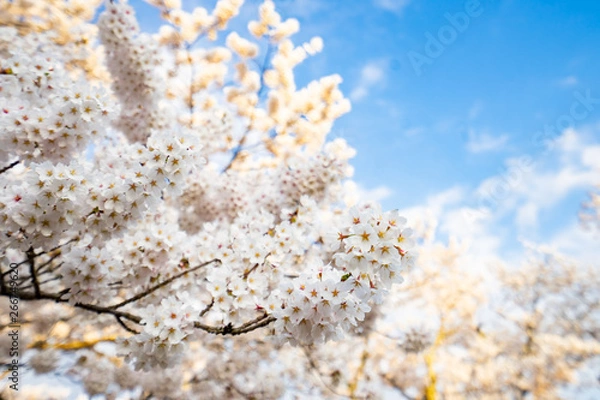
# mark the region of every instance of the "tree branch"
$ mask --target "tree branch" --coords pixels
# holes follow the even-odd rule
[[[131,333],[135,334],[139,334],[139,332],[127,326],[124,322],[121,317],[117,316],[115,316],[115,318],[120,325],[126,330]]]
[[[0,169],[0,174],[1,174],[9,170],[14,167],[20,163],[20,160],[16,160],[7,166]]]
[[[194,323],[194,327],[205,331],[212,334],[221,335],[231,335],[233,336],[242,334],[247,333],[251,331],[268,325],[277,319],[265,313],[261,316],[253,320],[243,324],[238,327],[233,327],[231,323],[222,327],[213,327],[197,322]]]
[[[39,283],[37,279],[37,274],[35,268],[35,254],[33,248],[29,248],[26,253],[29,265],[30,276],[31,278],[35,294],[38,296],[40,295],[40,288]]]
[[[94,312],[98,314],[110,314],[117,317],[131,321],[137,324],[140,324],[141,318],[135,315],[129,313],[116,310],[109,307],[80,303],[76,303],[72,306]],[[47,293],[40,291],[40,294],[23,292],[19,293],[19,300],[51,300],[60,303],[68,303],[67,299],[62,298],[66,292],[66,291],[57,294]]]
[[[113,309],[117,309],[121,307],[141,299],[147,296],[157,290],[167,285],[182,276],[199,269],[211,263],[216,262],[222,262],[218,259],[214,259],[207,262],[201,264],[174,276],[166,280],[143,292],[133,297],[114,305],[107,308]]]
[[[237,327],[233,327],[231,323],[220,327],[216,327],[203,324],[199,322],[194,322],[194,327],[215,335],[240,335],[268,325],[277,319],[266,313],[255,319],[247,322]],[[114,316],[121,325],[128,331],[132,333],[139,333],[125,325],[123,320],[127,320],[139,325],[141,325],[142,318],[136,315],[126,312],[117,310],[112,307],[105,307],[96,305],[81,303],[74,303],[72,306],[94,312],[98,314],[109,314]],[[46,293],[41,291],[38,296],[36,293],[29,292],[19,293],[20,300],[32,301],[39,300],[51,300],[60,303],[68,303],[67,299],[61,297],[68,291],[66,290],[56,294]],[[8,294],[3,294],[3,296],[8,296]]]

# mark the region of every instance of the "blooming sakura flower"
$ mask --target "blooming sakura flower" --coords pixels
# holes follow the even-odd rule
[[[61,346],[79,356],[76,369],[89,393],[114,397],[113,386],[136,392],[139,386],[156,397],[187,398],[178,391],[169,392],[162,384],[219,385],[219,379],[188,376],[232,364],[230,351],[213,351],[238,345],[217,335],[241,335],[266,327],[267,338],[253,339],[246,352],[260,354],[263,339],[305,345],[322,343],[359,330],[374,305],[381,303],[394,283],[401,283],[404,270],[414,264],[412,232],[398,212],[382,212],[375,204],[344,208],[345,185],[354,173],[349,161],[356,153],[343,139],[326,141],[336,119],[351,108],[340,89],[341,77],[332,74],[299,87],[294,68],[324,48],[320,37],[298,45],[291,38],[300,29],[297,19],[282,19],[272,0],[263,1],[256,20],[249,23],[249,34],[229,32],[223,43],[206,48],[240,11],[242,0],[219,0],[212,11],[200,7],[187,11],[179,0],[151,0],[168,24],[153,36],[141,31],[133,8],[124,1],[107,1],[94,24],[92,2],[51,1],[48,10],[10,3],[9,12],[0,3],[0,18],[20,28],[0,28],[0,220],[2,264],[18,264],[23,299],[52,300],[82,311],[59,319],[72,322],[75,344],[53,338],[40,346]],[[129,366],[97,361],[100,348],[77,323],[97,312],[97,332],[105,334],[132,368],[147,371],[135,376]],[[275,371],[256,361],[256,379],[235,378],[237,392],[246,397],[282,397],[267,387],[284,387],[259,378],[276,379]],[[220,359],[220,365],[199,365],[188,356],[188,351],[202,351]],[[189,374],[156,374],[156,369],[189,367]],[[38,357],[33,362],[40,371],[50,367],[53,360]],[[264,46],[252,37],[268,41],[268,51],[258,57]],[[230,398],[232,386],[213,397]],[[37,321],[25,329],[39,329]],[[56,9],[56,19],[45,15]]]

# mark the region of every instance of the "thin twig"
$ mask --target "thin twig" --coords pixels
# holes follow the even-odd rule
[[[212,298],[210,303],[201,311],[200,316],[201,317],[202,317],[211,309],[214,304],[214,298]]]
[[[46,251],[42,251],[38,253],[33,254],[33,258],[36,258],[42,255],[51,253],[79,239],[79,237],[75,237],[62,244],[58,245],[51,249]],[[20,266],[29,262],[29,258],[26,259],[18,263],[15,264],[18,266]],[[8,271],[3,273],[2,275],[5,275],[10,273],[12,271]]]
[[[268,325],[277,319],[267,314],[263,314],[262,316],[246,323],[238,327],[234,327],[230,324],[222,327],[213,327],[197,322],[194,323],[194,327],[216,335],[233,335],[233,336],[242,334],[247,333],[251,331]]]
[[[268,325],[277,319],[265,313],[259,317],[243,324],[238,327],[233,327],[231,323],[220,327],[209,326],[198,322],[194,322],[194,327],[216,335],[240,335]],[[141,326],[142,317],[126,312],[117,310],[112,307],[106,307],[78,302],[71,306],[94,312],[98,314],[112,314],[123,327],[124,321],[125,319]],[[51,300],[60,303],[67,303],[70,301],[62,298],[70,289],[66,289],[56,294],[41,292],[38,294],[30,292],[20,292],[19,295],[20,300],[28,301],[43,300]],[[124,326],[126,330],[133,333],[138,333],[130,328]],[[8,294],[3,294],[3,296],[8,296]]]
[[[120,325],[126,330],[131,333],[135,334],[139,334],[139,332],[127,326],[124,322],[121,317],[117,316],[115,316],[115,318]]]
[[[20,160],[16,160],[7,166],[0,169],[0,174],[1,174],[9,170],[14,167],[20,163]]]
[[[42,285],[49,282],[59,280],[62,278],[60,277],[52,277],[54,278],[50,278],[44,281],[39,282],[40,284],[41,285]],[[27,289],[33,286],[34,285],[27,285],[19,288],[21,289],[19,290],[26,289]]]
[[[141,299],[147,296],[157,290],[167,285],[182,276],[199,269],[214,262],[220,262],[220,259],[214,259],[209,261],[208,261],[174,276],[166,280],[143,292],[133,297],[123,301],[115,305],[108,307],[111,309],[117,309],[131,303]]]

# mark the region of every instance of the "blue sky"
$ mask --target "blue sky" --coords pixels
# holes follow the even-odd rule
[[[276,7],[283,17],[295,17],[301,22],[301,32],[292,38],[297,45],[317,35],[324,39],[325,47],[322,53],[304,62],[296,71],[299,86],[321,76],[338,73],[345,79],[341,89],[352,100],[353,110],[336,123],[330,137],[344,137],[358,152],[353,164],[356,168],[355,179],[369,195],[380,199],[384,208],[417,209],[434,201],[445,203],[436,217],[443,219],[454,209],[492,205],[487,224],[496,224],[495,234],[501,236],[505,245],[513,245],[520,238],[546,242],[565,229],[575,229],[579,207],[594,181],[600,183],[600,174],[591,174],[600,156],[595,150],[600,144],[600,1],[506,1],[358,0],[275,0]],[[247,20],[255,15],[259,0],[247,0],[238,21],[231,24],[231,28],[250,36],[244,28]],[[156,14],[138,0],[133,0],[145,30],[155,31],[158,21]],[[551,148],[539,139],[548,125],[551,137],[557,138],[566,126],[577,131],[570,140],[572,148],[558,140]],[[509,181],[515,170],[508,166],[524,157],[529,160],[519,179]],[[493,196],[481,189],[490,179],[500,179]],[[184,1],[187,6],[202,5],[210,10],[216,1]],[[449,20],[461,17],[462,25],[457,30]],[[437,48],[429,48],[432,37],[440,43]],[[558,184],[553,178],[561,176]]]

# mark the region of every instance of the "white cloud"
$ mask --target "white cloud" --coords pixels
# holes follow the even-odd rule
[[[353,90],[350,95],[351,100],[356,101],[357,101],[363,98],[368,94],[368,90],[363,86],[359,86],[354,89]]]
[[[600,164],[600,144],[597,133],[600,127],[595,127],[596,136],[586,134],[584,130],[568,130],[556,141],[556,145],[550,153],[534,156],[525,156],[506,160],[506,169],[499,174],[485,179],[472,192],[456,187],[430,197],[422,205],[400,211],[421,236],[425,236],[425,244],[454,239],[466,248],[469,265],[491,266],[496,262],[508,263],[521,261],[527,249],[518,245],[532,240],[580,261],[592,262],[600,259],[599,233],[588,232],[579,225],[577,209],[563,209],[561,204],[575,194],[579,194],[600,181],[597,168]],[[551,222],[547,225],[540,226],[541,214],[562,216],[567,212],[570,217],[563,227]],[[547,233],[548,228],[552,230],[552,234]]]
[[[572,193],[591,187],[600,180],[597,169],[599,163],[595,157],[600,154],[600,145],[587,143],[582,139],[582,135],[572,130],[568,130],[557,140],[552,153],[539,155],[535,158],[531,156],[524,156],[506,160],[506,166],[500,174],[484,179],[473,193],[473,199],[479,209],[495,215],[497,219],[506,217],[511,218],[517,230],[523,234],[530,234],[537,231],[539,213],[551,210]]]
[[[548,244],[549,248],[572,257],[575,257],[582,262],[596,266],[600,257],[600,246],[598,246],[600,239],[600,233],[596,231],[584,230],[579,223],[576,222],[566,227],[550,239]]]
[[[600,145],[595,147],[587,148],[583,150],[582,161],[584,164],[596,169],[600,170]]]
[[[508,135],[493,136],[486,132],[479,134],[475,133],[473,130],[469,130],[468,137],[469,135],[469,139],[466,145],[468,151],[475,154],[480,153],[499,150],[503,148],[508,140]]]
[[[359,186],[357,188],[359,201],[364,202],[372,201],[373,202],[379,202],[385,199],[390,197],[394,192],[387,186],[382,185],[374,188],[368,189],[363,188]]]
[[[396,13],[400,13],[410,4],[411,0],[373,0],[376,7],[384,9]]]
[[[364,202],[374,202],[378,203],[383,200],[390,197],[393,193],[392,189],[386,186],[382,185],[372,188],[367,189],[353,181],[345,181],[343,189],[344,197],[344,201],[349,207]]]
[[[371,61],[364,66],[361,71],[361,76],[357,86],[353,90],[350,95],[350,99],[354,101],[358,101],[363,98],[367,96],[371,87],[383,80],[385,76],[383,63],[379,61]]]

